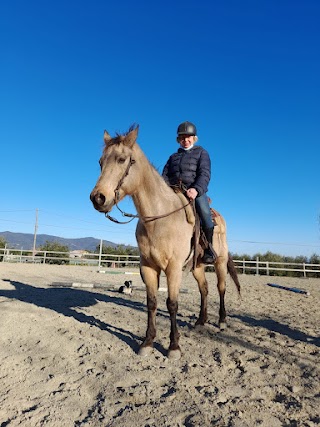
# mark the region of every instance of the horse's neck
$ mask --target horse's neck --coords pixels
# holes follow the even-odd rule
[[[181,206],[181,202],[179,198],[165,182],[160,175],[150,163],[140,148],[136,147],[138,150],[138,158],[137,165],[141,175],[139,180],[140,184],[132,196],[133,201],[140,216],[149,216],[160,215],[168,212],[169,209],[173,210]]]

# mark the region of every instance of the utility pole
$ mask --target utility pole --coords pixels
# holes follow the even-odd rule
[[[100,247],[99,254],[99,258],[98,265],[100,269],[101,266],[101,259],[102,253],[103,241],[104,240],[100,239]]]
[[[34,260],[36,248],[36,239],[38,227],[38,209],[36,209],[36,216],[34,232],[33,250],[33,262]]]

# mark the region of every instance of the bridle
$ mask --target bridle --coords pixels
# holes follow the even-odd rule
[[[122,216],[132,218],[128,221],[119,221],[111,216],[109,214],[105,213],[106,218],[107,218],[113,222],[120,224],[126,224],[131,222],[134,218],[138,218],[140,216],[136,215],[127,213],[121,210],[119,206],[118,205],[120,194],[119,196],[119,191],[125,179],[129,173],[129,171],[131,167],[136,161],[130,156],[129,162],[125,171],[123,175],[120,179],[114,191],[115,195],[114,199],[114,203],[119,211],[122,213]]]
[[[124,173],[120,179],[114,191],[115,195],[114,199],[114,203],[119,211],[121,212],[122,216],[132,218],[127,221],[119,221],[111,216],[107,213],[105,213],[106,218],[107,218],[113,222],[120,224],[125,224],[130,223],[133,219],[138,218],[145,222],[148,222],[167,217],[187,207],[191,202],[191,200],[186,204],[175,210],[165,214],[154,216],[139,216],[141,215],[127,213],[121,210],[118,204],[120,196],[119,191],[126,177],[128,176],[131,166],[137,162],[130,156],[129,162],[126,169]]]

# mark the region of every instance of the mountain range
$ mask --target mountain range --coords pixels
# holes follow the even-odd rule
[[[78,238],[63,238],[61,237],[43,234],[38,234],[36,237],[36,248],[38,248],[46,243],[47,241],[52,242],[57,242],[62,245],[67,246],[71,250],[82,250],[95,251],[98,245],[100,245],[100,240],[92,237]],[[9,248],[17,249],[33,250],[34,235],[26,233],[18,233],[5,231],[0,233],[0,238],[2,237],[6,241]],[[120,245],[109,241],[103,240],[103,245],[113,247],[121,246]]]

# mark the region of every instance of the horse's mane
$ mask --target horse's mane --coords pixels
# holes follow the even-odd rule
[[[129,127],[129,128],[127,132],[124,133],[116,132],[115,135],[107,144],[108,147],[114,145],[119,145],[130,132],[138,128],[139,126],[138,124],[134,123]],[[165,183],[167,187],[174,191],[164,180],[160,171],[146,158],[146,159],[149,164],[149,165],[154,171]]]
[[[135,123],[133,123],[129,128],[127,132],[124,133],[116,132],[115,137],[114,137],[109,141],[107,145],[109,146],[118,144],[119,145],[130,132],[138,128],[140,126]]]

